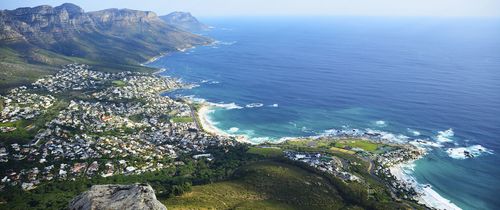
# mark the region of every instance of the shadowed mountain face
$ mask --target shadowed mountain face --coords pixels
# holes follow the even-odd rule
[[[167,15],[161,16],[160,17],[160,18],[169,24],[181,29],[188,31],[195,32],[197,32],[209,30],[209,26],[206,25],[200,22],[193,16],[190,13],[186,12],[173,12]]]
[[[23,75],[29,74],[30,69],[38,68],[42,69],[47,68],[48,74],[54,66],[70,62],[87,62],[103,69],[137,70],[141,68],[137,64],[161,53],[211,42],[211,40],[179,29],[163,21],[153,12],[124,9],[110,9],[86,13],[79,6],[67,3],[57,7],[45,6],[40,6],[32,8],[19,8],[15,10],[6,10],[0,11],[0,50],[2,54],[0,58],[0,66],[1,74],[0,87],[4,84],[14,81]],[[10,81],[3,81],[6,77]],[[43,75],[45,72],[36,72]]]

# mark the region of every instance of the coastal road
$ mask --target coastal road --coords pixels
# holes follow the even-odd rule
[[[396,201],[400,202],[408,208],[406,209],[410,209],[415,210],[415,208],[398,197],[394,192],[391,186],[389,185],[375,174],[375,165],[372,159],[365,157],[361,157],[361,159],[369,163],[369,165],[367,169],[368,173],[377,181],[386,186],[389,190],[391,197]]]
[[[196,113],[195,109],[192,104],[189,104],[191,116],[193,120],[195,123],[196,128],[200,131],[202,130],[202,128],[200,124],[199,123]]]

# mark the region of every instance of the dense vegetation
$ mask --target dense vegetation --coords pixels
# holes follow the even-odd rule
[[[179,158],[178,160],[170,160],[172,167],[153,172],[149,172],[139,175],[118,175],[110,177],[96,177],[89,179],[83,176],[75,180],[55,181],[42,184],[35,189],[30,191],[24,191],[17,187],[6,187],[0,195],[0,209],[65,209],[72,198],[96,184],[117,184],[148,183],[154,188],[159,199],[164,199],[190,191],[192,185],[198,185],[211,183],[229,178],[234,172],[239,167],[245,162],[255,158],[253,155],[246,155],[247,146],[239,146],[234,148],[228,148],[227,152],[217,148],[211,149],[214,160],[210,161],[204,159],[194,160],[187,155]]]
[[[318,141],[319,144],[311,144],[306,140],[304,141],[295,141],[267,147],[250,147],[246,155],[255,155],[261,158],[239,168],[230,180],[192,187],[190,192],[181,196],[171,197],[163,201],[170,209],[197,209],[201,207],[205,209],[409,209],[423,209],[423,207],[407,201],[396,201],[392,199],[389,191],[381,180],[371,175],[368,170],[368,163],[349,153],[334,151],[324,148],[331,146],[331,141]],[[351,172],[363,178],[364,182],[353,182],[347,183],[332,175],[318,170],[304,163],[290,160],[283,157],[283,149],[292,147],[300,151],[318,152],[319,151],[339,157],[351,163],[358,163],[350,165]]]
[[[105,178],[97,177],[90,179],[83,176],[75,180],[55,181],[43,184],[30,191],[23,191],[17,187],[7,187],[0,196],[0,209],[64,209],[72,198],[96,184],[115,184],[148,183],[155,189],[158,199],[164,203],[170,209],[191,209],[195,208],[232,209],[405,209],[410,208],[421,209],[421,206],[405,201],[395,201],[386,187],[381,181],[369,173],[367,163],[354,155],[326,149],[321,147],[330,144],[319,142],[321,144],[312,145],[306,141],[277,144],[272,147],[249,147],[245,145],[225,148],[211,148],[208,152],[213,155],[214,160],[202,159],[196,160],[187,154],[174,160],[166,159],[165,163],[171,167],[153,172],[149,172],[139,175],[119,175]],[[364,181],[360,183],[354,182],[347,183],[332,175],[320,171],[304,163],[290,160],[283,157],[283,150],[291,147],[296,150],[315,151],[325,151],[354,164],[350,165],[350,172],[362,177]]]
[[[291,165],[274,161],[259,161],[241,167],[235,174],[232,180],[205,185],[192,187],[192,191],[181,196],[167,199],[163,201],[169,209],[194,209],[202,207],[206,209],[339,209],[345,205],[342,197],[340,196],[335,187],[322,177]]]

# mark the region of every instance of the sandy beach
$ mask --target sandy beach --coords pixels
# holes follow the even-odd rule
[[[447,199],[438,194],[435,190],[433,190],[431,186],[426,187],[423,185],[418,183],[413,176],[409,172],[413,166],[413,161],[406,163],[398,164],[389,168],[391,173],[395,177],[400,181],[411,185],[419,194],[417,198],[418,203],[425,205],[425,206],[434,208],[440,210],[458,210],[462,208],[460,208]]]
[[[246,136],[240,135],[232,135],[225,132],[216,127],[213,122],[209,119],[209,114],[213,112],[216,107],[212,105],[204,103],[201,107],[197,112],[198,118],[202,127],[204,131],[213,135],[220,136],[229,137],[233,137],[239,142],[251,144],[256,144],[249,141],[249,140]]]

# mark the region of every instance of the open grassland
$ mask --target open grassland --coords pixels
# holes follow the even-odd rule
[[[340,148],[334,147],[333,147],[329,149],[333,152],[339,152],[348,154],[352,155],[356,153],[353,151],[348,150]]]
[[[178,123],[186,123],[193,122],[193,118],[189,117],[175,117],[171,119],[173,121],[171,122]]]
[[[125,81],[121,80],[114,80],[116,81],[112,81],[113,86],[118,87],[123,87],[127,85]]]
[[[278,157],[283,155],[283,151],[281,148],[273,147],[251,147],[247,152],[251,154],[254,154],[262,156],[268,158],[274,157]]]
[[[348,139],[350,140],[343,140],[335,142],[334,146],[338,148],[344,148],[348,147],[353,148],[360,148],[364,150],[369,152],[373,152],[377,150],[381,144],[366,140],[352,140]]]
[[[339,195],[335,187],[322,177],[292,165],[270,161],[263,161],[250,164],[239,169],[234,180],[219,182],[211,184],[193,187],[191,192],[180,196],[167,199],[163,201],[169,209],[339,209],[345,206],[343,199]]]
[[[384,146],[388,146],[383,144],[368,140],[358,139],[335,139],[323,138],[321,139],[300,139],[288,141],[281,144],[280,143],[280,147],[286,149],[300,149],[306,151],[315,151],[323,149],[326,149],[338,152],[342,152],[350,154],[354,154],[356,152],[349,149],[355,148],[359,148],[366,151],[375,153]]]

